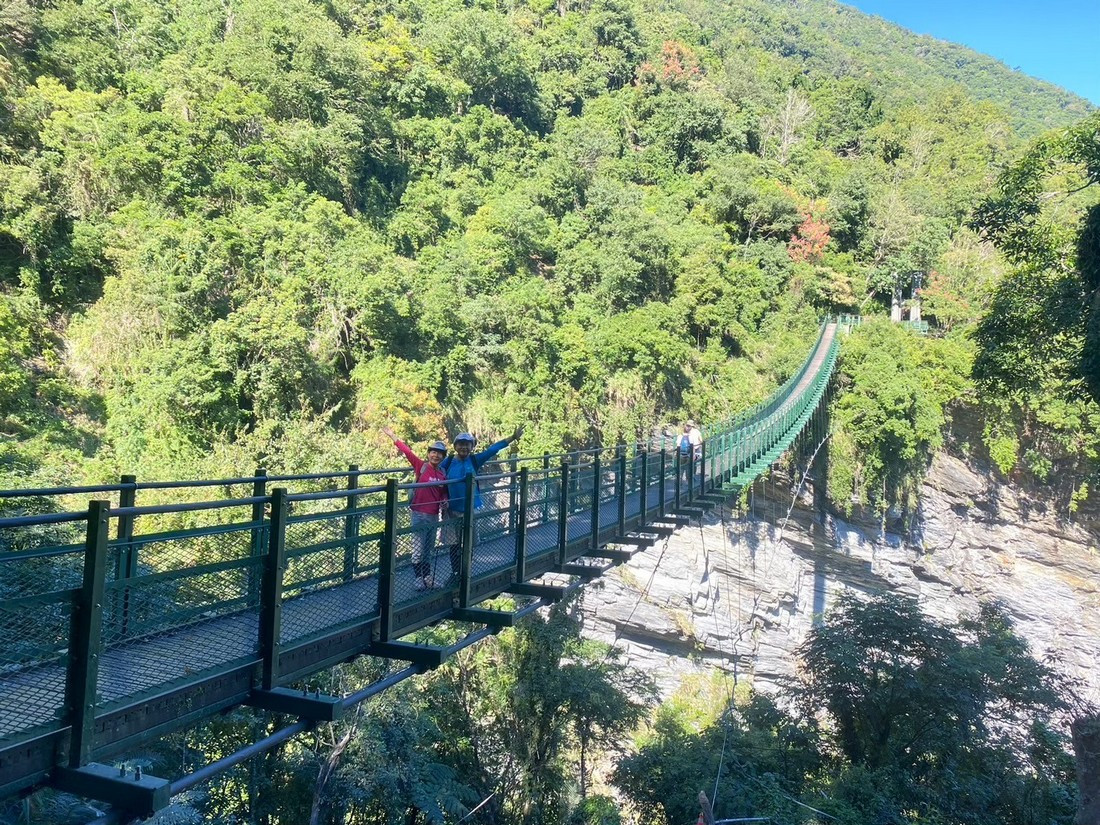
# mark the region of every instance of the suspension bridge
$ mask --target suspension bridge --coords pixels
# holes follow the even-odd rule
[[[354,705],[403,680],[437,666],[458,651],[565,596],[752,483],[822,418],[837,355],[839,324],[827,321],[803,366],[769,399],[706,431],[699,453],[683,457],[675,446],[640,444],[498,461],[478,477],[484,506],[474,511],[472,482],[466,484],[465,514],[440,524],[444,573],[451,572],[446,544],[461,546],[458,575],[434,588],[417,589],[412,564],[413,532],[406,503],[414,488],[404,469],[275,476],[261,471],[243,478],[156,483],[125,476],[115,485],[0,491],[6,511],[39,512],[0,518],[0,799],[47,785],[114,805],[131,816],[146,816],[165,806],[172,796],[319,723],[338,719]],[[253,745],[175,781],[132,773],[107,764],[113,756],[240,704],[294,717],[298,720]],[[408,662],[404,669],[350,696],[326,696],[293,688],[311,675],[364,654]],[[407,637],[444,619],[470,625],[469,634],[450,646],[421,644]],[[510,596],[510,610],[492,606],[498,596]],[[67,511],[56,502],[85,502]]]

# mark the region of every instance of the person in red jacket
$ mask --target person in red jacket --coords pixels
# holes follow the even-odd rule
[[[415,488],[411,502],[412,554],[416,590],[435,587],[431,569],[431,560],[434,549],[439,519],[445,516],[449,494],[447,485],[442,483],[435,486]],[[439,466],[447,454],[447,447],[439,440],[429,446],[426,461],[420,458],[387,427],[381,429],[413,467],[415,483],[444,482],[448,479]]]

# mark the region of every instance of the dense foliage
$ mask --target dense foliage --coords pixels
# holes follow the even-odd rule
[[[801,360],[823,311],[871,309],[921,272],[938,323],[963,326],[981,311],[1000,264],[963,224],[1020,138],[1081,116],[1087,104],[956,46],[921,38],[833,3],[693,2],[674,7],[624,0],[467,5],[446,0],[88,2],[11,0],[0,14],[0,418],[0,470],[6,483],[234,474],[255,465],[301,470],[390,459],[376,426],[389,423],[414,441],[461,427],[489,436],[529,421],[528,451],[636,437],[666,415],[718,418],[761,397]],[[869,468],[852,493],[869,501],[892,497],[897,468]]]
[[[1100,454],[1100,185],[1100,116],[1093,115],[1071,128],[1044,136],[1002,174],[993,193],[981,204],[973,221],[1004,250],[1014,268],[997,286],[989,312],[980,321],[975,336],[980,349],[973,373],[994,411],[990,425],[997,431],[995,459],[1005,472],[1020,464],[1040,477],[1058,476],[1070,488],[1075,503],[1086,498],[1097,481],[1096,460]]]
[[[916,510],[918,487],[930,455],[942,445],[950,404],[973,398],[968,377],[973,356],[970,344],[957,333],[943,338],[923,339],[890,321],[880,320],[863,325],[845,344],[840,369],[841,392],[833,408],[834,435],[831,440],[828,469],[828,488],[837,504],[850,511],[854,504],[898,505],[911,511]]]
[[[970,823],[974,825],[1072,822],[1075,810],[1073,769],[1066,742],[1051,721],[1064,706],[1063,687],[1048,668],[1034,660],[1002,611],[991,607],[954,625],[925,618],[914,601],[888,595],[865,601],[846,594],[801,647],[802,676],[773,700],[758,696],[726,706],[720,718],[703,724],[674,704],[661,707],[652,733],[643,738],[638,753],[622,760],[615,776],[647,825],[687,823],[698,809],[690,788],[717,783],[720,817],[767,816],[779,823],[824,821],[814,810],[845,823]]]

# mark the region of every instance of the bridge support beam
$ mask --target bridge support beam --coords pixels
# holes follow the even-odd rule
[[[634,546],[643,550],[656,544],[657,539],[646,536],[637,536],[617,535],[609,539],[609,544],[628,546]]]
[[[507,587],[507,592],[517,595],[531,596],[544,599],[550,602],[560,601],[568,592],[569,588],[555,585],[532,583],[517,583]]]
[[[170,781],[143,774],[139,768],[132,772],[102,764],[92,763],[79,768],[58,768],[54,777],[53,786],[64,792],[109,803],[125,812],[130,817],[147,818],[168,805],[171,797]]]
[[[332,722],[342,718],[344,709],[340,697],[323,696],[319,694],[310,695],[304,691],[296,691],[285,688],[275,688],[271,690],[254,690],[245,704],[273,712],[294,715],[306,720],[318,722]]]
[[[507,628],[515,626],[515,614],[507,611],[478,608],[454,608],[449,618],[459,621],[483,624],[498,628]]]
[[[428,669],[438,668],[447,658],[445,648],[432,646],[416,645],[411,643],[396,641],[375,643],[365,652],[369,655],[408,661]]]
[[[567,564],[554,571],[567,575],[580,577],[586,582],[594,580],[600,577],[609,568],[602,568],[590,565],[578,564]]]
[[[594,550],[588,551],[584,556],[595,559],[606,559],[618,563],[623,563],[628,561],[632,558],[636,551],[622,550],[617,550],[604,547]]]

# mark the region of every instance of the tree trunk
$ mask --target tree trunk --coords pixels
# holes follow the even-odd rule
[[[1076,768],[1079,793],[1079,806],[1075,821],[1076,825],[1095,825],[1100,822],[1100,715],[1095,714],[1074,720],[1071,726],[1072,738],[1076,759]]]
[[[586,793],[587,789],[586,780],[587,771],[586,760],[587,731],[582,730],[579,737],[580,751],[580,796],[582,801],[586,799]]]
[[[311,807],[310,825],[319,825],[324,790],[332,774],[335,770],[343,753],[350,741],[353,732],[355,728],[355,724],[348,724],[348,728],[344,735],[334,746],[329,755],[321,766],[316,784]]]
[[[700,791],[698,795],[698,800],[701,808],[701,812],[705,825],[715,825],[715,818],[711,804],[704,791]]]

